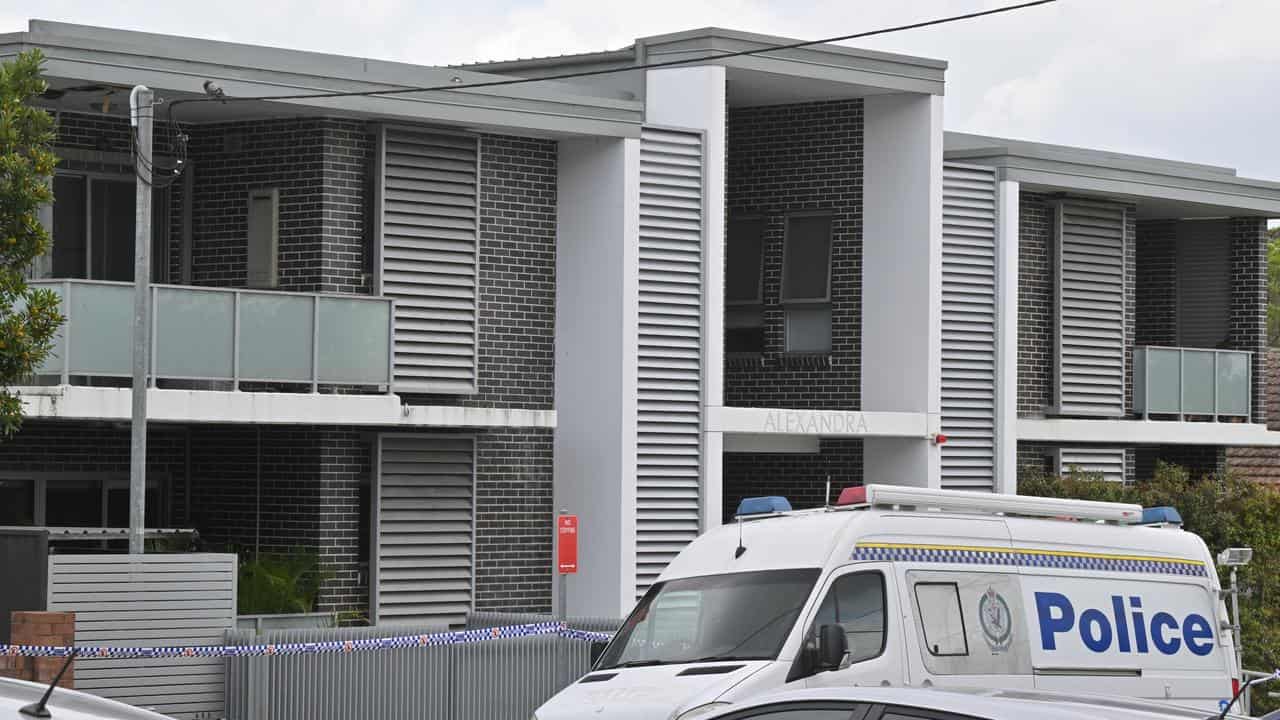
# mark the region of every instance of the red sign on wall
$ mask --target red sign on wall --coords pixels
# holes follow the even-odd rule
[[[575,574],[578,570],[578,517],[574,515],[559,515],[557,522],[557,563],[559,574]]]

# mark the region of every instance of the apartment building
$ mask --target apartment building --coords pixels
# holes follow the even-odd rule
[[[204,543],[252,553],[315,552],[327,573],[320,608],[365,613],[375,622],[455,620],[468,610],[551,611],[559,591],[552,577],[553,515],[564,508],[581,516],[580,573],[566,580],[569,613],[614,616],[629,608],[679,550],[705,528],[729,520],[741,496],[785,493],[797,507],[823,504],[827,487],[873,482],[1014,491],[1019,466],[1096,468],[1114,478],[1138,476],[1158,458],[1211,464],[1232,444],[1276,444],[1260,423],[1265,300],[1264,218],[1280,216],[1280,187],[1215,168],[942,132],[946,62],[831,45],[775,50],[790,40],[712,28],[646,38],[618,51],[446,68],[415,66],[32,20],[27,31],[0,36],[0,59],[29,48],[43,49],[59,128],[52,254],[36,268],[37,281],[61,292],[68,322],[37,383],[23,389],[31,419],[16,438],[0,445],[0,524],[121,526],[126,521],[133,212],[127,89],[144,82],[167,101],[201,96],[209,79],[233,97],[408,88],[609,69],[621,72],[558,81],[399,95],[190,104],[158,113],[156,165],[186,169],[157,194],[147,525],[197,528]],[[625,70],[674,59],[689,65]]]

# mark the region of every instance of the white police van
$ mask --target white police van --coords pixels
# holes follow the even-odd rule
[[[1131,505],[873,485],[846,489],[835,507],[793,512],[781,497],[744,499],[737,522],[709,531],[681,552],[642,599],[588,675],[538,708],[537,720],[653,718],[689,720],[768,690],[843,686],[936,686],[1068,691],[1164,700],[1214,710],[1231,694],[1237,673],[1229,624],[1210,552],[1198,537],[1181,529],[1175,510]]]

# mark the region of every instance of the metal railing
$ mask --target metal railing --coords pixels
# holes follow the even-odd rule
[[[308,384],[314,393],[321,384],[389,387],[392,375],[393,302],[389,298],[188,286],[156,285],[151,288],[150,386],[158,379],[186,381],[226,381],[238,390],[241,382]],[[132,283],[85,280],[32,281],[31,286],[53,289],[61,298],[61,311],[67,319],[56,338],[55,347],[37,374],[57,378],[64,385],[79,377],[131,378]]]
[[[376,717],[382,720],[528,720],[538,706],[589,670],[589,643],[551,635],[486,641],[481,643],[387,650],[375,652],[232,658],[227,661],[225,717],[229,720],[349,720],[356,717]],[[240,630],[226,633],[227,644],[306,642],[415,635],[448,630],[443,626],[387,625],[375,627],[276,631],[258,635]],[[549,620],[545,615],[478,613],[468,617],[469,629]],[[613,633],[621,623],[620,619],[572,618],[567,622],[574,628]]]
[[[1229,418],[1250,418],[1252,409],[1252,353],[1243,351],[1166,347],[1135,347],[1134,352],[1134,411],[1148,420],[1153,415],[1176,416],[1180,421],[1189,416],[1207,416],[1215,420]]]

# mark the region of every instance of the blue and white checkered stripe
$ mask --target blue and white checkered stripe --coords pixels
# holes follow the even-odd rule
[[[278,656],[363,652],[396,649],[432,647],[483,642],[492,640],[553,635],[581,641],[609,640],[611,635],[568,628],[564,622],[547,622],[417,635],[332,641],[231,646],[173,646],[151,647],[93,646],[68,647],[62,646],[0,645],[0,656],[66,657],[74,651],[78,658],[168,658]]]
[[[858,545],[853,554],[853,559],[860,561],[886,561],[1007,566],[1133,573],[1162,574],[1201,577],[1207,576],[1207,569],[1203,563],[1161,559],[1071,555],[1031,550],[1002,550],[990,548],[943,548],[920,546],[900,546]]]

